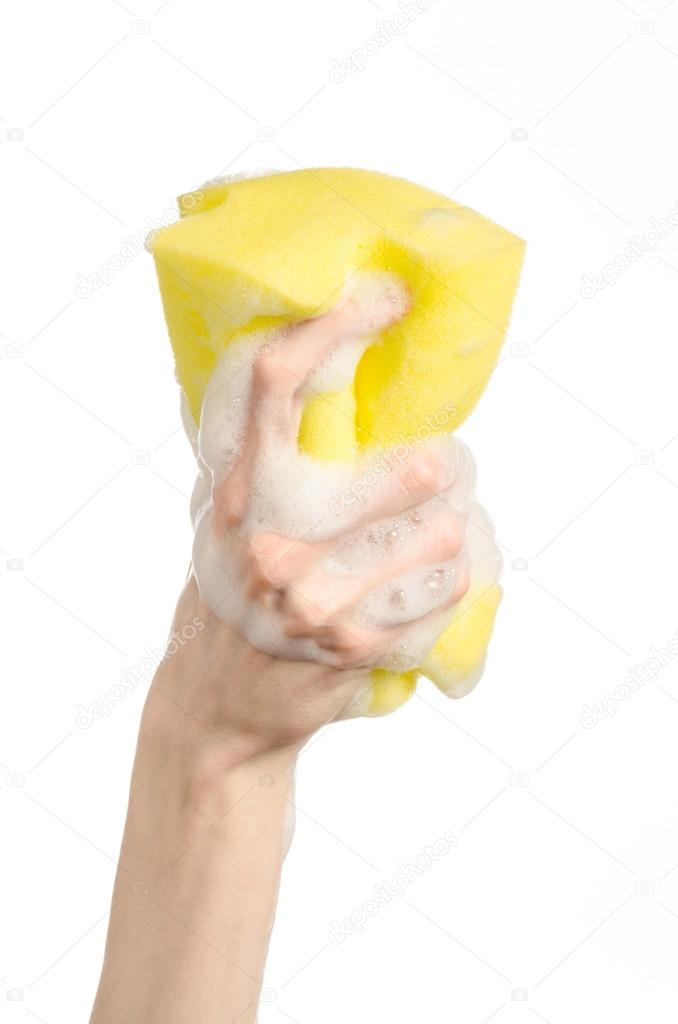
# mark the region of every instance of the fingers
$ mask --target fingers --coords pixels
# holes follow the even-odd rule
[[[400,467],[390,470],[367,501],[365,508],[358,521],[351,524],[351,529],[376,520],[399,516],[440,495],[454,485],[457,475],[454,467],[446,463],[438,453],[428,448],[422,447],[411,452]]]
[[[328,571],[338,574],[349,573],[358,574],[373,588],[418,566],[450,561],[458,555],[464,539],[465,521],[452,506],[442,502],[437,506],[420,505],[397,517],[378,521],[353,532],[344,538],[326,560]]]
[[[328,558],[318,558],[318,548],[326,545],[291,542],[286,538],[271,534],[259,535],[253,546],[249,596],[277,616],[284,634],[290,638],[313,639],[323,650],[335,652],[341,666],[373,664],[397,642],[403,631],[416,622],[426,621],[460,600],[468,587],[462,531],[450,515],[435,515],[422,533],[413,535],[397,557],[389,557],[387,552],[363,573],[338,575],[328,570]]]
[[[258,534],[250,544],[236,537],[233,541],[246,557],[247,596],[274,616],[282,633],[289,638],[311,639],[324,651],[333,655],[336,666],[344,668],[376,664],[394,647],[413,624],[430,622],[462,598],[469,584],[461,527],[448,512],[432,516],[420,533],[415,530],[396,557],[389,557],[388,549],[366,572],[340,575],[327,571],[328,551],[333,545],[332,540],[323,544],[300,542],[272,533]],[[407,600],[400,604],[401,586],[405,587]]]
[[[421,514],[416,509],[396,519],[383,520],[352,533],[337,545],[335,540],[315,541],[293,541],[279,534],[261,533],[253,539],[250,550],[251,596],[258,597],[271,588],[279,589],[292,585],[312,602],[326,602],[329,615],[339,614],[349,602],[355,603],[380,586],[419,567],[451,562],[462,551],[465,523],[450,507],[444,506]]]
[[[278,335],[278,341],[266,346],[254,363],[246,432],[243,448],[231,473],[213,489],[213,517],[216,534],[223,535],[229,529],[236,529],[244,517],[257,454],[268,439],[287,445],[295,444],[301,412],[300,388],[311,369],[340,339],[342,318],[333,310],[324,316],[281,331]]]
[[[404,623],[380,628],[368,627],[350,619],[322,619],[321,609],[297,595],[296,607],[302,617],[299,624],[290,625],[288,635],[312,637],[321,649],[334,653],[338,666],[346,669],[372,666],[382,661],[405,638],[412,623]],[[439,607],[426,613],[417,620],[418,625],[426,626],[439,623],[441,614],[460,601],[469,588],[469,571],[465,568],[460,571],[452,593]],[[303,625],[313,620],[316,625]]]
[[[385,656],[402,637],[407,627],[399,626],[377,629],[366,627],[350,619],[328,618],[322,617],[321,610],[302,599],[297,598],[297,608],[303,617],[286,627],[287,636],[312,638],[322,650],[330,652],[335,656],[338,666],[344,668],[355,668],[373,665]],[[308,623],[315,618],[315,624],[309,627]]]
[[[301,391],[308,379],[338,345],[362,338],[385,328],[401,318],[409,306],[409,297],[401,286],[388,278],[367,289],[367,296],[355,285],[325,314],[284,328],[255,362],[252,404],[257,424],[269,423],[287,444],[296,444],[302,406]]]
[[[259,534],[251,541],[249,596],[277,615],[288,638],[311,638],[325,650],[336,650],[342,664],[361,664],[368,646],[376,655],[388,649],[400,635],[398,631],[460,599],[466,585],[462,571],[465,520],[448,503],[430,504],[431,497],[449,485],[452,475],[436,452],[421,449],[412,454],[406,465],[389,480],[365,518],[366,524],[332,539],[311,542],[297,541],[272,533]],[[375,509],[401,513],[374,521]]]
[[[343,668],[360,668],[375,665],[389,653],[402,637],[405,632],[405,627],[397,627],[375,631],[369,630],[352,623],[350,625],[340,624],[329,628],[316,642],[325,650],[333,652]]]
[[[218,535],[237,527],[244,517],[251,478],[258,453],[268,441],[296,448],[303,403],[302,390],[308,378],[338,345],[384,328],[402,317],[406,311],[410,298],[389,279],[372,292],[369,303],[356,291],[350,292],[325,314],[281,329],[258,356],[254,363],[247,425],[243,449],[232,472],[213,489],[214,526]]]
[[[380,628],[420,625],[431,621],[460,601],[469,588],[469,569],[463,557],[456,563],[411,573],[409,577],[370,595],[356,611],[353,617],[372,623]]]
[[[275,615],[284,634],[291,638],[310,638],[324,651],[333,652],[341,668],[377,664],[414,622],[425,621],[459,599],[468,585],[463,572],[463,523],[449,508],[432,505],[432,500],[450,489],[464,469],[445,457],[445,448],[421,447],[408,453],[404,463],[390,470],[376,486],[361,515],[352,514],[346,527],[329,541],[299,542],[269,531],[251,536],[247,510],[260,452],[277,452],[281,446],[296,450],[305,384],[339,344],[362,339],[402,317],[410,301],[401,288],[381,286],[369,295],[347,294],[326,314],[280,330],[258,355],[253,366],[244,445],[230,474],[213,485],[213,527],[217,534],[234,533],[238,538],[244,521],[249,525],[240,540],[246,547],[245,562],[248,596]],[[420,590],[406,607],[384,609],[384,596],[399,585],[409,586],[412,573],[422,576],[415,584]],[[357,559],[355,572],[336,554],[342,544],[366,557]],[[379,613],[356,617],[357,612],[377,594],[372,609]]]

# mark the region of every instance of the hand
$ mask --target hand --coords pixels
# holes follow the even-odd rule
[[[221,619],[203,598],[192,574],[179,600],[167,653],[153,680],[142,720],[103,970],[91,1024],[183,1024],[187,1021],[254,1023],[283,857],[292,833],[294,761],[299,748],[318,728],[359,706],[371,671],[410,630],[434,618],[463,595],[469,582],[464,564],[463,525],[450,503],[437,498],[453,484],[453,472],[433,451],[418,449],[376,487],[360,513],[319,537],[301,540],[258,530],[250,513],[251,479],[270,427],[295,454],[303,382],[328,350],[365,327],[365,313],[349,301],[324,316],[284,331],[274,352],[262,355],[255,366],[247,430],[240,456],[225,474],[214,481],[211,510],[201,526],[218,557],[225,547],[237,558],[246,616],[273,609],[284,637],[312,644],[322,662],[279,659],[258,649]],[[422,590],[416,608],[399,606],[397,579],[415,571],[430,573],[433,590]],[[449,579],[439,586],[440,566],[449,566]],[[383,593],[395,595],[396,602],[376,600]]]
[[[369,667],[380,663],[414,627],[439,622],[441,612],[461,599],[469,585],[463,546],[463,520],[449,501],[438,498],[455,484],[455,472],[437,453],[424,447],[412,452],[376,486],[358,516],[336,523],[323,539],[301,540],[258,529],[250,512],[252,481],[260,455],[271,440],[296,454],[304,383],[331,350],[365,332],[366,325],[381,327],[403,315],[406,305],[399,296],[382,294],[375,310],[348,299],[323,316],[287,328],[255,360],[245,434],[240,454],[221,480],[215,471],[211,515],[203,527],[215,553],[228,546],[228,558],[238,561],[236,576],[241,579],[250,614],[275,613],[285,637],[311,642],[324,663],[279,660],[261,652],[220,619],[201,598],[194,578],[190,579],[178,605],[173,633],[180,635],[195,620],[202,624],[194,639],[179,648],[163,666],[151,693],[179,703],[213,741],[225,737],[249,754],[300,746],[321,726],[360,707],[369,679]],[[408,610],[395,581],[418,570],[429,574],[426,602]]]

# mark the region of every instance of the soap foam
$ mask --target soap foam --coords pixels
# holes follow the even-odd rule
[[[338,540],[321,564],[331,585],[332,579],[360,576],[386,561],[400,563],[415,538],[433,529],[443,516],[465,536],[461,552],[449,560],[409,570],[380,584],[358,604],[354,614],[355,625],[375,629],[411,624],[387,656],[378,658],[380,666],[402,672],[417,665],[447,627],[450,609],[435,613],[451,596],[462,572],[470,566],[474,579],[488,585],[498,577],[500,560],[487,516],[473,498],[475,468],[469,449],[451,435],[438,435],[417,446],[434,451],[455,481],[444,492],[407,513],[364,525],[370,509],[378,506],[403,464],[403,452],[370,451],[348,464],[318,460],[282,442],[265,410],[256,423],[265,436],[253,470],[246,513],[237,527],[218,538],[213,525],[213,491],[230,475],[242,452],[247,428],[255,362],[260,353],[273,350],[280,340],[279,328],[244,333],[231,341],[218,359],[205,393],[197,436],[189,414],[184,417],[200,470],[191,503],[194,528],[193,567],[203,601],[221,618],[257,648],[278,657],[338,665],[337,654],[319,646],[314,639],[286,636],[279,612],[252,599],[247,592],[252,540],[261,533],[288,537],[290,550],[299,542]],[[397,277],[380,272],[356,275],[348,282],[341,301],[348,301],[359,330],[327,356],[299,390],[304,396],[338,390],[351,384],[360,358],[385,324],[401,316],[410,300]],[[351,495],[357,480],[375,479],[370,489],[361,488],[359,500],[336,502],[330,495]]]

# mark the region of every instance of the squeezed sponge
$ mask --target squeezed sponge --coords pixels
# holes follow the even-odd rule
[[[327,167],[212,184],[180,198],[181,221],[156,233],[152,247],[179,380],[191,415],[197,424],[207,384],[220,354],[231,340],[248,332],[318,315],[335,304],[352,276],[364,271],[387,271],[405,280],[412,300],[405,318],[382,332],[360,359],[352,383],[339,391],[307,398],[299,435],[300,449],[319,458],[347,461],[364,449],[384,449],[397,444],[413,445],[436,433],[453,431],[473,409],[495,365],[507,325],[522,263],[524,242],[477,213],[419,185],[372,171]],[[419,670],[452,697],[467,691],[480,675],[501,591],[493,578],[483,578],[481,566],[466,597],[452,612],[450,624]],[[415,674],[398,675],[374,669],[370,714],[384,713],[404,702],[414,689]]]

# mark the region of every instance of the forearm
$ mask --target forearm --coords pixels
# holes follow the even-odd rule
[[[238,742],[215,747],[201,722],[191,721],[170,701],[155,696],[144,714],[131,786],[129,809],[115,889],[103,974],[92,1018],[93,1024],[182,1024],[186,1021],[253,1023],[277,895],[281,865],[288,837],[294,751],[286,750],[245,758]]]
[[[461,600],[469,585],[463,552],[463,521],[450,500],[435,500],[450,492],[460,473],[462,504],[466,486],[462,451],[411,451],[397,471],[388,471],[352,511],[316,518],[318,493],[313,497],[311,518],[289,517],[295,493],[274,494],[281,478],[259,473],[278,450],[296,491],[309,466],[297,456],[305,384],[341,343],[350,344],[402,318],[410,299],[399,286],[384,282],[379,295],[347,295],[325,315],[286,327],[257,351],[244,386],[209,406],[201,424],[201,466],[212,475],[211,498],[196,521],[196,562],[177,604],[167,656],[152,685],[142,722],[101,983],[92,1018],[93,1024],[253,1024],[290,821],[293,764],[300,747],[323,726],[371,706],[371,670],[394,652],[409,659],[415,643],[408,633],[416,621],[429,633],[444,610]],[[399,583],[417,569],[433,574],[424,595],[407,604]],[[240,394],[248,396],[233,438],[223,436],[222,401],[241,401]],[[441,563],[447,590],[437,591]],[[326,477],[310,474],[311,491]],[[307,492],[300,486],[297,500],[304,504]]]

